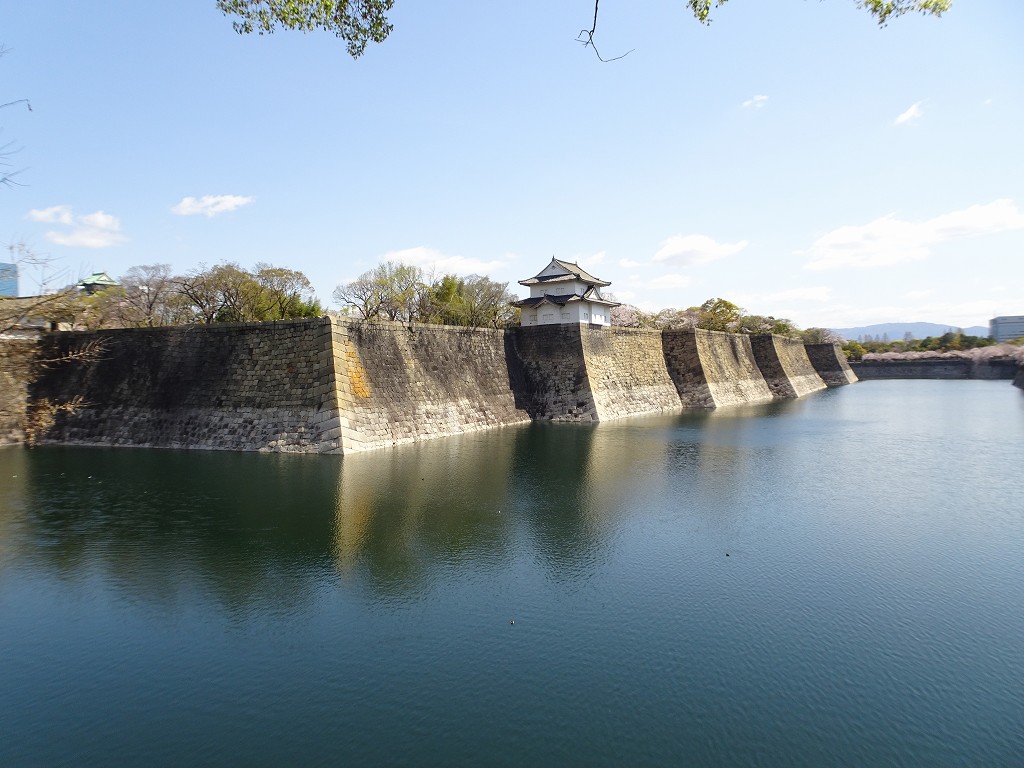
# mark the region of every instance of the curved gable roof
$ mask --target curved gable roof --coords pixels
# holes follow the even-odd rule
[[[517,282],[525,286],[543,283],[573,280],[578,280],[592,286],[607,286],[611,283],[597,278],[585,271],[577,264],[552,258],[551,262],[539,273],[533,277]],[[557,267],[562,271],[544,275],[552,266]]]

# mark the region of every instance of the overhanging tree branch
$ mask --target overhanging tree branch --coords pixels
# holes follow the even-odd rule
[[[598,59],[603,62],[611,62],[625,57],[635,49],[628,51],[622,55],[607,59],[602,57],[597,48],[593,38],[596,31],[600,0],[595,0],[594,14],[591,29],[582,29],[578,35],[577,40],[582,43],[584,47],[592,47]]]

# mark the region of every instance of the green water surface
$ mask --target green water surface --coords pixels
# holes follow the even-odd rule
[[[273,455],[131,449],[0,449],[0,766],[381,765],[1022,766],[1024,755],[1024,393],[1001,381],[873,381],[764,407],[620,421],[593,426],[542,425],[508,428],[353,456]]]

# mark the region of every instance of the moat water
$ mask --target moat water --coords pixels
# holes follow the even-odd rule
[[[578,426],[534,424],[346,457],[56,448],[0,450],[0,766],[381,765],[1021,766],[1024,751],[1024,393],[1001,381],[873,381],[764,407]]]

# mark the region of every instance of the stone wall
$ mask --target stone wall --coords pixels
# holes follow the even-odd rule
[[[34,402],[61,402],[80,395],[86,404],[72,415],[57,413],[55,422],[40,442],[276,451],[327,451],[340,449],[340,440],[326,437],[332,418],[336,418],[331,351],[331,325],[326,319],[243,325],[217,325],[54,334],[44,340],[46,356],[59,356],[97,340],[103,347],[97,362],[65,365],[44,371],[30,391]]]
[[[839,344],[819,343],[819,344],[805,344],[806,353],[815,370],[829,388],[857,382],[857,377],[851,368]]]
[[[94,341],[103,344],[100,360],[45,370],[28,392],[33,405],[65,401],[79,395],[86,403],[74,413],[58,413],[41,442],[275,451],[354,452],[533,420],[591,422],[650,412],[728,406],[802,395],[825,386],[799,343],[776,337],[752,338],[706,331],[657,332],[649,330],[558,325],[496,330],[323,318],[250,325],[221,325],[56,334],[45,338],[46,356],[59,356]],[[761,360],[754,343],[765,345]]]
[[[974,361],[968,358],[932,358],[905,360],[867,360],[851,363],[853,370],[860,379],[993,379],[1012,380],[1018,372],[1018,362],[1008,359],[1001,359]]]
[[[583,326],[578,328],[581,335],[583,356],[598,419],[605,420],[631,415],[680,409],[681,403],[675,384],[669,374],[663,349],[661,331],[618,327],[596,328]]]
[[[36,354],[37,344],[31,341],[4,340],[0,340],[0,445],[19,443],[24,440],[28,390],[32,369],[32,363]]]
[[[755,359],[774,397],[782,399],[800,397],[827,387],[812,365],[803,343],[792,339],[771,334],[751,336],[751,343]]]
[[[972,368],[972,378],[976,379],[999,380],[1013,380],[1017,374],[1020,368],[1020,363],[1012,359],[989,359],[975,362]]]
[[[1013,381],[1013,385],[1019,388],[1024,389],[1024,365],[1020,365]]]
[[[509,424],[528,422],[531,415],[516,401],[506,358],[505,333],[501,330],[349,321],[334,320],[333,337],[340,433],[345,452],[399,444]]]
[[[699,329],[668,331],[663,332],[663,348],[668,367],[683,406],[687,408],[712,408],[770,401],[773,395],[755,361],[749,337]]]
[[[506,338],[506,356],[510,372],[509,378],[516,393],[517,404],[527,412],[531,419],[561,421],[598,421],[599,415],[585,360],[580,325],[543,325],[510,329]]]

